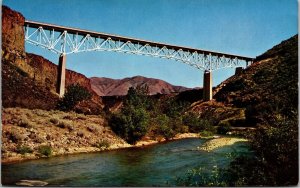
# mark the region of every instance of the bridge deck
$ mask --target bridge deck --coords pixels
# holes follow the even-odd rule
[[[25,20],[24,26],[30,26],[28,27],[37,28],[42,27],[45,29],[53,30],[61,32],[67,31],[68,33],[82,35],[86,35],[88,34],[93,37],[107,38],[111,38],[113,40],[120,41],[124,42],[129,41],[136,44],[146,45],[147,44],[153,47],[158,47],[160,48],[165,47],[169,49],[180,50],[188,52],[196,52],[202,54],[210,54],[216,56],[222,57],[223,56],[229,58],[237,58],[241,60],[249,61],[253,61],[254,58],[247,57],[231,54],[224,53],[205,50],[186,47],[167,44],[150,41],[133,38],[116,35],[108,34],[99,32],[91,31],[75,28],[56,25],[52,24],[44,23],[33,21]]]

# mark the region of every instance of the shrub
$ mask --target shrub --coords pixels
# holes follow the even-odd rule
[[[203,186],[208,187],[212,186],[213,187],[228,186],[228,182],[226,181],[227,175],[227,174],[223,169],[213,165],[212,169],[197,168],[190,170],[182,177],[177,177],[175,182],[176,186],[180,186],[185,187],[185,186],[194,187],[201,187]]]
[[[160,115],[156,118],[157,129],[156,131],[160,136],[161,134],[164,138],[169,139],[173,137],[174,135],[175,137],[175,133],[170,126],[170,120],[168,116],[164,114]]]
[[[78,84],[73,84],[67,87],[67,91],[62,99],[59,101],[57,106],[58,108],[59,109],[63,111],[69,111],[73,109],[79,102],[90,99],[92,95],[88,91],[87,89],[83,87]]]
[[[38,150],[39,153],[48,157],[52,155],[52,150],[51,146],[45,145],[43,145],[39,147]]]
[[[223,121],[219,123],[219,128],[218,126],[217,133],[220,134],[225,134],[230,131],[231,126],[229,122],[227,121]]]
[[[18,126],[26,128],[32,128],[33,127],[31,123],[29,122],[27,118],[23,118],[18,122]]]
[[[32,153],[33,151],[30,147],[26,146],[18,145],[17,148],[17,153],[19,153],[23,155],[24,154],[28,153]]]
[[[183,124],[189,127],[189,131],[192,132],[196,133],[200,132],[204,130],[213,130],[211,123],[207,120],[206,119],[202,119],[198,118],[196,114],[192,113],[188,113],[183,116]]]
[[[84,132],[80,130],[80,131],[77,132],[77,135],[80,137],[84,137],[85,135],[85,133]]]
[[[110,142],[106,139],[102,139],[98,141],[94,144],[94,147],[96,147],[100,149],[104,149],[109,148],[110,144]]]
[[[205,137],[209,137],[214,135],[215,134],[211,131],[203,130],[205,131],[201,131],[200,134],[200,136]]]
[[[55,118],[51,118],[49,121],[54,124],[56,125],[60,122]]]
[[[22,134],[18,132],[14,131],[13,130],[10,134],[10,138],[14,143],[18,143],[23,141],[26,137],[26,135],[24,134]]]
[[[88,125],[87,128],[87,130],[93,133],[100,131],[99,130],[99,128],[93,125]]]
[[[74,126],[70,123],[65,121],[62,121],[58,123],[57,126],[61,128],[66,128],[70,131],[74,130]]]

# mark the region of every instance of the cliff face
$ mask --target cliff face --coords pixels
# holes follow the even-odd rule
[[[25,18],[18,12],[14,11],[9,8],[5,6],[2,6],[2,56],[6,59],[15,60],[15,58],[20,59],[24,58],[25,56],[24,35],[24,31],[23,27]]]
[[[27,64],[31,66],[26,69],[26,67],[22,67],[22,68],[27,70],[26,71],[35,81],[39,82],[44,85],[50,90],[54,92],[56,91],[57,77],[57,65],[44,58],[41,56],[34,54],[28,53],[26,54],[27,60]],[[77,83],[89,90],[90,92],[94,92],[91,88],[90,80],[88,78],[81,74],[70,70],[66,70],[66,87],[72,84]]]
[[[149,88],[149,93],[150,95],[159,94],[167,94],[180,92],[185,91],[191,89],[180,86],[175,86],[166,82],[162,80],[152,78],[148,78],[140,76],[135,76],[135,77],[120,79],[101,78],[95,77],[90,78],[91,80],[92,89],[100,96],[120,96],[127,95],[127,92],[130,87],[135,87],[139,85],[147,85]]]
[[[57,74],[57,65],[42,57],[34,54],[26,53],[24,43],[24,31],[23,27],[25,18],[21,14],[5,6],[2,6],[2,76],[3,74],[2,85],[3,103],[4,107],[14,107],[19,106],[29,108],[54,109],[59,97],[56,92]],[[78,110],[84,112],[99,112],[103,107],[102,101],[91,88],[90,80],[83,75],[70,70],[66,70],[66,87],[72,84],[77,83],[84,87],[92,93],[92,99],[77,106]],[[14,98],[18,98],[20,100],[14,100]]]

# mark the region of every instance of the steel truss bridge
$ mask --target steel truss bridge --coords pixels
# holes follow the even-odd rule
[[[236,55],[198,49],[161,43],[126,37],[79,29],[32,21],[26,20],[24,24],[25,30],[25,41],[32,44],[45,48],[64,57],[68,54],[92,51],[107,51],[127,53],[132,54],[149,56],[170,59],[185,63],[198,69],[203,70],[208,73],[218,69],[230,67],[247,66],[252,63],[253,58]],[[64,88],[62,92],[59,92],[61,96],[64,92]],[[65,61],[65,59],[60,59],[60,61]],[[63,69],[66,67],[63,64]]]

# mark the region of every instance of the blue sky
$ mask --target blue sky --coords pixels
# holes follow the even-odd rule
[[[296,0],[53,0],[49,1],[43,0],[3,0],[3,4],[7,5],[11,8],[20,12],[29,20],[44,22],[102,32],[137,38],[159,42],[242,55],[252,57],[257,56],[284,40],[298,33],[298,16]],[[161,79],[175,85],[180,85],[188,87],[202,87],[203,72],[188,65],[170,60],[111,52],[87,52],[68,55],[67,60],[67,68],[83,74],[89,77],[93,76],[115,78],[124,78],[139,75]],[[26,51],[41,55],[57,64],[58,55],[41,48],[26,44]],[[234,69],[228,68],[213,72],[213,85],[217,85],[234,73]]]

